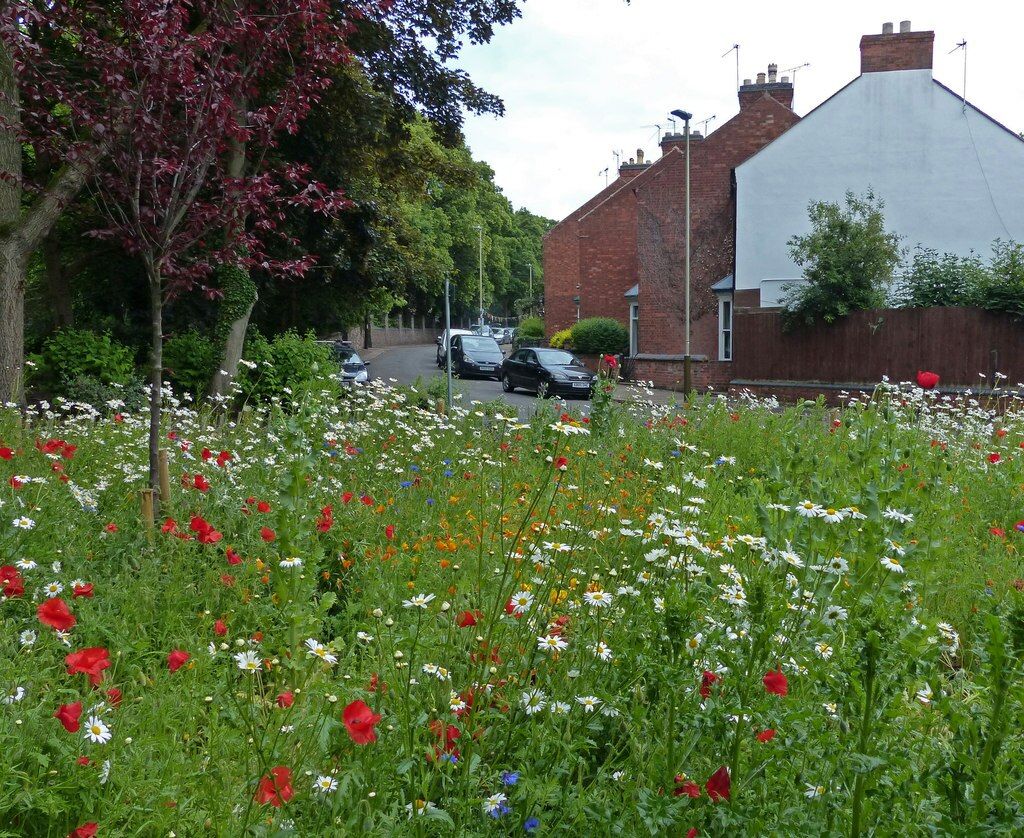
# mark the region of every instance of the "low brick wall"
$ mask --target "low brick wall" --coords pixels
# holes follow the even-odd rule
[[[678,391],[683,391],[685,361],[683,356],[657,356],[640,354],[633,359],[631,365],[631,376],[633,380],[653,382],[655,387]],[[703,356],[693,356],[691,360],[691,372],[694,388],[699,391],[726,389],[732,377],[732,366],[730,362],[713,361]]]

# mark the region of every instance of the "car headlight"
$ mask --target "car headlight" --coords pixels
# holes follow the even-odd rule
[[[359,382],[366,382],[368,379],[368,374],[365,369],[358,372],[355,376],[355,380]]]
[[[550,373],[552,379],[559,381],[568,381],[570,380],[568,375],[564,373],[556,371]]]

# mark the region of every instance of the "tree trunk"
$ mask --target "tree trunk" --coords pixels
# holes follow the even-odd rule
[[[149,287],[151,324],[150,387],[149,467],[149,485],[154,491],[155,515],[159,515],[159,492],[160,488],[159,465],[159,454],[162,405],[162,352],[163,346],[162,323],[162,283],[159,269],[154,264],[147,264]]]
[[[372,335],[370,318],[368,314],[364,315],[363,330],[363,348],[365,349],[372,348]]]
[[[219,324],[224,338],[224,346],[219,365],[213,374],[209,389],[210,397],[219,397],[225,395],[237,373],[239,363],[241,359],[249,320],[258,297],[252,280],[247,276],[246,288],[249,299],[242,299],[240,289],[235,287],[236,294],[231,306],[225,306],[233,319]],[[246,145],[231,137],[229,144],[227,171],[229,177],[240,178],[244,175],[246,166]],[[229,237],[243,228],[247,219],[243,216],[235,219],[228,230]],[[236,110],[244,115],[247,109],[247,100],[243,99],[235,103]],[[226,293],[225,303],[230,302]]]
[[[42,249],[48,293],[51,304],[55,329],[70,328],[75,325],[68,272],[62,262],[58,238],[52,231],[43,241]]]
[[[0,41],[0,118],[7,127],[0,130],[0,231],[0,403],[8,401],[21,401],[24,342],[24,301],[27,260],[16,234],[21,214],[22,186],[22,146],[17,134],[17,128],[20,124],[20,102],[16,73],[11,54]]]

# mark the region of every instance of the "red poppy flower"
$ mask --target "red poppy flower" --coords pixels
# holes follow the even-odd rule
[[[265,526],[260,528],[260,536],[263,541],[268,543],[273,542],[276,538],[276,532],[271,528]]]
[[[699,834],[699,830],[695,827],[691,827],[687,832],[685,838],[696,838]]]
[[[701,685],[698,692],[703,700],[709,697],[711,690],[711,686],[720,680],[720,676],[713,672],[705,670],[702,674]]]
[[[116,708],[120,706],[122,699],[122,691],[117,688],[111,688],[106,691],[107,697],[112,706]]]
[[[763,683],[767,692],[784,697],[788,694],[788,682],[786,677],[779,669],[767,672],[763,678]]]
[[[765,743],[771,741],[775,736],[777,732],[773,729],[767,729],[762,731],[756,735],[757,742]]]
[[[13,457],[13,452],[11,448],[7,447],[0,447],[0,459],[10,461]]]
[[[25,482],[21,480],[16,476],[11,476],[8,481],[9,485],[15,490],[18,490],[22,488]]]
[[[1002,459],[1000,454],[994,452],[989,454],[987,458],[989,463],[994,464],[998,463]]]
[[[64,600],[58,597],[47,599],[37,607],[37,618],[43,623],[59,631],[69,631],[77,622]]]
[[[202,474],[195,474],[193,481],[193,487],[202,493],[205,493],[210,488],[210,484]]]
[[[89,757],[82,755],[77,760],[77,764],[81,766],[87,766],[91,764],[91,761]]]
[[[0,566],[0,592],[6,598],[21,597],[24,593],[24,581],[18,570],[12,565]]]
[[[351,501],[353,497],[353,493],[349,491],[345,491],[341,497],[343,504],[347,504]]]
[[[229,451],[223,450],[225,451],[220,451],[216,459],[216,464],[222,468],[232,459],[232,455]]]
[[[395,530],[394,525],[387,525],[385,529],[385,534],[387,539],[390,540],[394,538]]]
[[[360,497],[360,501],[363,505],[370,506],[374,506],[374,502],[373,497],[365,494]]]
[[[277,695],[276,702],[278,707],[284,709],[292,707],[294,700],[294,694],[291,692],[283,692]]]
[[[927,390],[933,389],[939,382],[940,378],[936,373],[928,371],[918,371],[917,376],[917,382],[920,387]]]
[[[618,363],[614,355],[606,354],[602,357],[604,362],[612,371],[618,367]]]
[[[226,558],[229,565],[239,565],[242,561],[242,557],[229,546],[226,550]]]
[[[685,795],[691,798],[695,799],[700,797],[701,791],[700,786],[694,781],[684,779],[683,775],[676,775],[675,780],[676,787],[674,791],[674,796],[680,796]]]
[[[115,523],[111,522],[105,525],[104,530],[109,533],[115,533],[119,531],[118,527]]]
[[[993,536],[1000,537],[1004,537],[1006,532],[1002,529],[997,527],[992,527],[989,531]]]
[[[345,707],[343,713],[343,721],[351,739],[358,745],[363,745],[376,741],[377,737],[375,725],[382,719],[381,715],[373,713],[370,707],[361,700],[355,700]]]
[[[167,518],[161,527],[161,532],[165,534],[170,533],[174,533],[177,529],[177,522],[171,518]]]
[[[293,774],[289,768],[282,766],[277,766],[271,770],[270,775],[266,775],[260,780],[255,797],[256,802],[262,805],[268,804],[279,809],[294,797],[294,791],[291,784]]]
[[[72,592],[74,598],[92,598],[94,595],[94,587],[92,583],[87,583],[73,586]]]
[[[98,824],[95,822],[88,822],[76,828],[69,834],[68,838],[95,838],[98,830]]]
[[[484,615],[478,610],[471,611],[467,610],[460,613],[456,619],[456,625],[461,628],[465,628],[475,626]]]
[[[316,519],[316,527],[319,532],[326,532],[330,530],[334,523],[332,506],[329,505],[322,508],[320,516]]]
[[[227,631],[227,627],[225,623],[222,619],[217,619],[214,624],[214,633],[218,636],[222,636],[226,635]]]
[[[567,470],[568,461],[566,457],[560,455],[554,462],[554,468],[563,471]]]
[[[67,732],[72,733],[77,733],[80,729],[80,720],[83,706],[81,701],[68,704],[62,704],[55,712],[53,716],[59,720]]]
[[[190,523],[190,529],[195,532],[200,543],[205,544],[211,544],[219,542],[222,538],[222,534],[218,531],[208,522],[200,516],[192,516]]]
[[[107,669],[111,666],[107,649],[100,647],[90,647],[68,654],[65,658],[65,662],[70,675],[81,673],[89,676],[90,684],[95,687],[101,683],[103,670]]]
[[[712,802],[721,799],[729,800],[730,796],[731,780],[727,767],[723,765],[710,777],[705,786],[708,794]]]
[[[257,511],[261,513],[269,513],[271,510],[271,506],[268,502],[264,501],[259,501],[257,504]]]
[[[182,650],[173,650],[168,655],[167,662],[167,666],[170,672],[175,672],[181,668],[191,657],[189,653]]]

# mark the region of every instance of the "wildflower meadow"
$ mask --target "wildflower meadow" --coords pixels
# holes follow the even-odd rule
[[[161,437],[170,482],[150,525],[138,494],[147,485],[147,417],[117,401],[95,406],[65,402],[0,413],[0,836],[641,835],[1010,835],[1024,832],[1024,569],[1024,426],[1013,400],[989,404],[892,384],[835,408],[709,397],[674,405],[597,403],[591,419],[551,402],[524,421],[499,401],[440,410],[420,391],[377,384],[340,394],[300,393],[231,415],[167,395]]]

